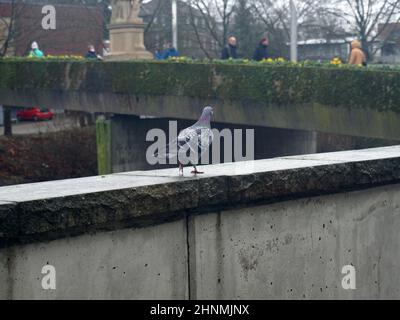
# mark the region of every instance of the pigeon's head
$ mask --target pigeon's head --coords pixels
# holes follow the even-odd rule
[[[211,118],[211,117],[213,114],[213,108],[210,106],[206,106],[203,110],[202,116],[207,116],[205,117]]]
[[[199,120],[199,123],[202,124],[210,124],[211,118],[213,114],[213,108],[210,106],[208,106],[204,108],[201,116]]]

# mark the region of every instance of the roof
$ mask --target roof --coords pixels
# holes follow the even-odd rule
[[[324,39],[320,38],[316,39],[310,39],[302,40],[297,42],[298,46],[311,45],[318,45],[341,44],[345,44],[350,43],[354,40],[358,38],[357,36],[354,36],[350,37],[334,39]],[[379,40],[375,40],[375,42],[379,42]],[[290,42],[288,42],[287,45],[290,45]]]
[[[346,37],[348,38],[332,39],[309,39],[301,41],[298,41],[298,45],[311,45],[330,44],[345,44],[350,42],[356,38],[357,37]]]

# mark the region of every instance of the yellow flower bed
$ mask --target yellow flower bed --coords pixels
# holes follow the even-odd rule
[[[280,57],[279,58],[273,59],[274,58],[269,58],[261,60],[261,63],[283,63],[287,62],[284,58]]]
[[[68,59],[77,60],[82,60],[86,59],[82,56],[76,55],[48,55],[44,58],[46,59],[55,60],[70,60]]]
[[[337,57],[335,57],[335,58],[331,60],[330,64],[332,65],[339,66],[343,64],[341,60]]]

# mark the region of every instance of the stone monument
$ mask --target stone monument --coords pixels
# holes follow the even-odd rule
[[[143,0],[111,0],[112,12],[111,21],[109,26],[110,34],[110,54],[105,58],[108,60],[121,60],[144,59],[152,59],[153,55],[145,49],[144,42],[144,31],[145,25],[139,15],[140,6]]]

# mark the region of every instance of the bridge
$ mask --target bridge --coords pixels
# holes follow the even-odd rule
[[[209,104],[216,106],[215,121],[221,123],[326,132],[347,135],[397,140],[400,136],[399,103],[399,93],[400,72],[391,70],[344,69],[328,67],[310,67],[231,64],[148,62],[15,61],[2,60],[0,64],[0,104],[27,107],[35,105],[51,108],[103,113],[196,120],[203,106]]]
[[[397,271],[400,267],[400,146],[383,148],[289,157],[247,162],[205,166],[206,175],[199,177],[178,177],[176,169],[128,172],[103,176],[13,186],[0,188],[0,299],[314,299],[398,299],[400,295],[400,278]],[[56,290],[44,290],[41,285],[43,267],[48,265],[55,267]],[[342,286],[344,266],[353,266],[356,273],[356,291]]]
[[[399,97],[399,73],[394,71],[284,65],[280,66],[233,64],[131,62],[29,61],[0,60],[0,104],[24,107],[39,106],[103,114],[97,123],[97,133],[100,176],[13,186],[0,188],[0,299],[263,299],[289,298],[300,299],[399,299],[400,278],[396,276],[399,266],[400,146],[363,150],[303,155],[316,152],[314,131],[399,141],[400,136]],[[215,106],[216,128],[256,128],[263,146],[282,154],[298,154],[270,159],[206,166],[204,176],[179,176],[176,169],[148,170],[142,158],[146,131],[154,127],[168,129],[168,120],[179,119],[180,127],[192,123],[206,103]],[[41,269],[53,265],[58,285],[56,290],[43,290]],[[343,287],[344,267],[354,268],[357,290]]]
[[[143,149],[147,146],[143,134],[149,128],[169,129],[167,120],[179,119],[182,127],[197,119],[202,108],[206,105],[213,105],[215,109],[215,127],[220,128],[256,128],[257,159],[268,158],[275,156],[315,153],[317,144],[314,132],[323,132],[344,135],[375,138],[398,141],[400,136],[400,73],[395,70],[368,70],[353,68],[323,67],[294,65],[268,65],[205,63],[51,61],[1,60],[0,65],[0,104],[24,107],[39,105],[45,107],[89,112],[106,115],[105,119],[98,121],[99,173],[108,173],[148,169],[144,158],[133,156],[138,148]]]

